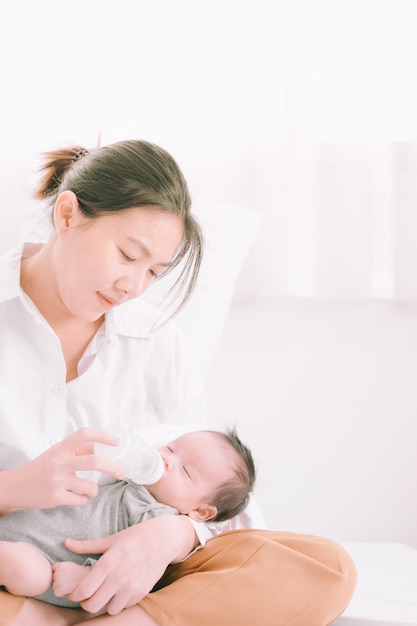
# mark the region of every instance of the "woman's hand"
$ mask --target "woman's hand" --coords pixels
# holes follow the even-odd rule
[[[198,543],[193,526],[185,515],[162,515],[129,528],[103,539],[80,541],[67,539],[65,543],[70,550],[80,554],[103,554],[75,591],[68,596],[70,600],[80,602],[82,608],[94,614],[106,606],[109,614],[116,615],[123,609],[138,603],[148,593],[162,576],[170,563],[181,560],[187,556]]]
[[[0,472],[0,508],[1,514],[9,513],[13,510],[27,508],[49,508],[61,505],[84,505],[87,499],[96,495],[98,488],[96,483],[81,477],[77,475],[77,471],[95,471],[104,472],[111,475],[117,479],[123,478],[123,473],[120,467],[113,461],[93,454],[95,442],[115,445],[119,442],[114,436],[103,431],[86,428],[82,428],[73,433],[44,452],[33,460],[19,467]]]

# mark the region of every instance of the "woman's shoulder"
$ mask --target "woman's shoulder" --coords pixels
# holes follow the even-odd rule
[[[23,243],[20,243],[2,254],[0,257],[0,302],[3,302],[17,296],[20,290],[20,267],[23,248]]]

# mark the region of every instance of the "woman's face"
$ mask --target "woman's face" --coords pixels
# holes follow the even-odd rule
[[[58,305],[70,312],[74,317],[88,321],[95,321],[112,308],[142,294],[161,272],[169,266],[173,256],[183,237],[184,225],[180,218],[163,210],[142,207],[105,215],[92,219],[87,218],[77,210],[59,231],[53,245],[53,264],[58,296]]]

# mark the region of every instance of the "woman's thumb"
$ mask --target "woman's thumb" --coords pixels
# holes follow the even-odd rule
[[[78,540],[70,538],[66,538],[64,542],[66,547],[73,552],[80,554],[102,554],[109,548],[110,544],[109,537],[103,537],[103,538],[91,540]]]

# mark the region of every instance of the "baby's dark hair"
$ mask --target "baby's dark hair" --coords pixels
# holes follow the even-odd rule
[[[213,491],[209,497],[209,503],[217,507],[217,514],[209,521],[224,521],[230,519],[244,510],[249,502],[249,496],[253,490],[256,478],[256,472],[254,460],[250,449],[242,443],[234,428],[223,431],[211,431],[215,435],[223,439],[225,443],[233,448],[237,453],[236,457],[238,459],[233,468],[233,478],[225,481]]]

